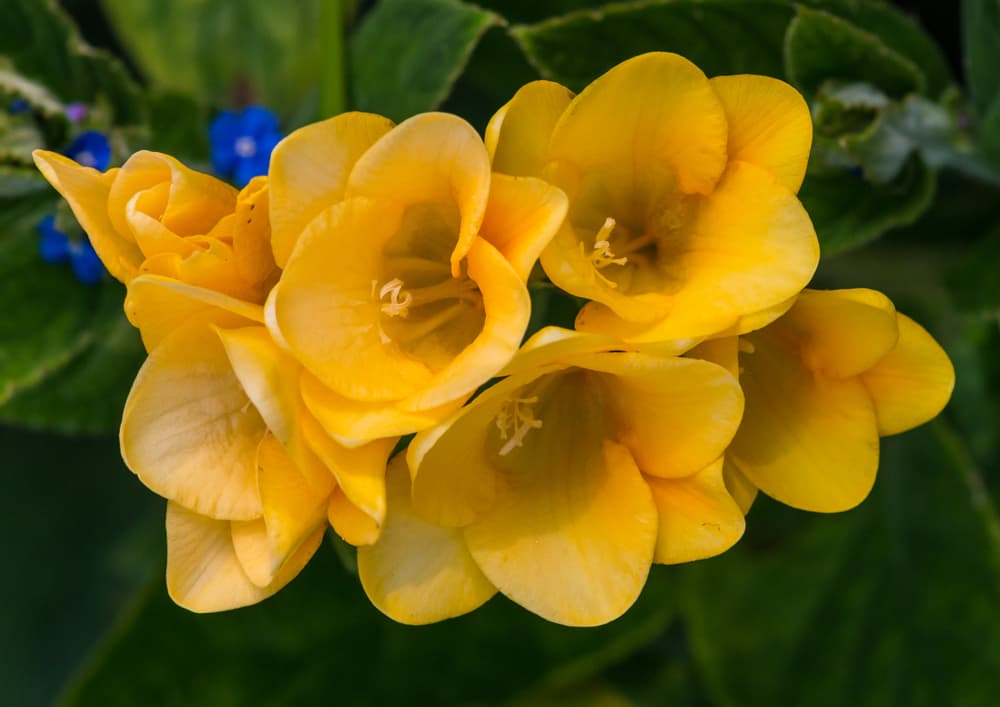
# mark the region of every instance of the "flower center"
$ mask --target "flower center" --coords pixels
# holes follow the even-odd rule
[[[528,398],[513,398],[505,402],[496,418],[496,423],[500,433],[501,440],[505,441],[499,451],[499,456],[505,456],[517,447],[521,447],[527,434],[533,429],[542,428],[543,422],[535,418],[533,412],[533,407],[540,398],[536,395]]]
[[[609,238],[616,225],[616,220],[608,216],[603,225],[596,235],[592,253],[590,255],[590,259],[596,269],[600,270],[610,265],[625,265],[628,261],[627,257],[617,257],[612,253]]]
[[[377,291],[377,301],[384,302],[380,307],[380,311],[390,317],[407,317],[409,313],[409,307],[413,300],[412,293],[403,291],[403,281],[398,278],[394,278],[383,285]],[[374,299],[378,285],[376,280],[372,280],[372,295]],[[388,295],[389,301],[385,301]]]
[[[257,151],[257,145],[256,141],[253,137],[244,135],[240,137],[235,141],[234,150],[237,155],[242,158],[250,158],[256,155]]]

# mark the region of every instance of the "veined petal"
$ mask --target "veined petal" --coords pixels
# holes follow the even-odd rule
[[[805,366],[830,378],[846,378],[856,376],[873,367],[896,345],[899,334],[895,309],[892,302],[884,295],[871,289],[825,290],[804,290],[790,311],[774,324],[773,330],[794,339],[801,350]]]
[[[33,154],[35,164],[46,179],[68,202],[75,216],[86,233],[95,251],[112,276],[125,283],[133,277],[143,260],[143,256],[133,238],[115,228],[108,215],[108,202],[111,186],[120,170],[116,167],[102,174],[91,168],[79,165],[72,160],[56,153],[37,149]]]
[[[802,361],[795,346],[791,345],[770,327],[746,336],[751,345],[740,359],[743,369],[740,381],[746,397],[746,406],[742,424],[727,454],[732,463],[755,485],[768,495],[783,503],[800,509],[821,512],[838,512],[854,507],[867,496],[875,480],[879,453],[878,431],[875,410],[867,390],[859,378],[831,379],[812,372]]]
[[[686,477],[699,471],[721,456],[736,432],[743,410],[743,396],[736,378],[720,365],[696,359],[660,356],[643,353],[596,353],[571,359],[574,365],[605,374],[604,393],[613,412],[617,440],[628,447],[638,466],[646,475],[668,478]]]
[[[494,172],[485,217],[479,234],[498,249],[511,264],[522,280],[526,280],[539,256],[561,225],[568,207],[568,201],[562,191],[539,179],[527,177],[512,177]]]
[[[326,433],[312,415],[304,414],[300,419],[303,434],[310,447],[336,479],[338,487],[350,502],[372,518],[379,528],[384,522],[386,505],[385,475],[387,462],[398,438],[378,439],[358,447],[348,448],[339,444]]]
[[[420,520],[411,510],[409,500],[409,482],[403,455],[398,455],[390,465],[388,478],[389,498],[389,515],[376,544],[358,549],[358,570],[362,585],[369,598],[378,609],[395,620],[407,624],[427,624],[468,613],[485,603],[496,591],[476,565],[466,548],[461,531],[437,527]]]
[[[404,410],[390,403],[356,401],[336,394],[311,375],[305,372],[301,380],[301,393],[306,406],[325,430],[343,443],[350,439],[362,443],[376,438],[396,437],[426,429],[442,421],[463,403],[464,398],[434,409],[414,411]]]
[[[461,261],[468,252],[483,220],[490,188],[490,164],[486,149],[474,128],[461,118],[443,113],[426,113],[409,118],[383,137],[359,159],[351,173],[346,192],[348,196],[362,196],[391,201],[407,206],[429,203],[440,204],[457,208],[460,218],[458,237],[450,258],[453,277],[459,277]]]
[[[247,578],[258,587],[267,587],[274,579],[269,542],[266,526],[262,518],[248,521],[230,521],[231,540],[235,554]]]
[[[793,193],[798,191],[804,177],[812,141],[812,121],[809,108],[802,96],[789,84],[767,76],[745,74],[715,77],[709,80],[725,110],[728,126],[728,159],[748,162],[768,170]]]
[[[522,340],[530,318],[531,302],[526,286],[512,266],[490,243],[477,237],[472,243],[467,258],[468,275],[476,284],[481,294],[485,318],[481,332],[447,365],[433,376],[418,393],[400,402],[400,408],[407,410],[421,410],[438,408],[468,396],[510,362]]]
[[[872,368],[862,373],[861,379],[874,401],[880,436],[897,434],[927,422],[938,414],[948,402],[954,386],[955,372],[948,355],[925,329],[905,315],[897,314],[899,337],[895,347]]]
[[[486,577],[509,598],[550,621],[575,626],[599,625],[617,618],[636,600],[647,577],[656,540],[657,516],[651,493],[627,448],[608,440],[603,408],[584,371],[555,374],[536,400],[535,417],[542,425],[529,431],[520,446],[504,457],[502,449],[496,463],[505,470],[497,476],[496,495],[490,510],[463,530],[469,550]],[[517,402],[531,403],[530,397]]]
[[[296,427],[299,402],[299,365],[292,357],[280,349],[270,338],[264,325],[217,331],[234,372],[244,389],[270,430],[280,443],[288,447],[297,431]]]
[[[817,265],[819,254],[818,242],[809,217],[796,197],[767,171],[748,163],[734,162],[729,167],[715,191],[700,202],[687,235],[677,246],[677,252],[670,256],[685,280],[672,296],[670,312],[658,323],[636,323],[623,320],[607,307],[598,303],[590,303],[581,311],[576,324],[579,330],[606,333],[631,341],[652,342],[717,334],[737,325],[741,318],[773,307],[795,295],[808,283]]]
[[[153,491],[203,516],[233,520],[248,520],[261,516],[262,506],[257,487],[255,459],[257,447],[265,431],[264,422],[251,403],[233,370],[218,337],[207,325],[197,323],[175,331],[152,351],[137,375],[124,409],[120,437],[122,455],[129,468]]]
[[[433,375],[422,361],[401,354],[393,343],[384,341],[385,335],[381,328],[381,302],[373,290],[382,280],[382,248],[400,226],[402,210],[392,202],[353,197],[325,211],[313,220],[299,238],[297,247],[272,295],[277,328],[299,361],[337,394],[359,400],[380,401],[397,399],[418,392]]]
[[[298,574],[308,561],[321,542],[323,531],[321,527],[308,539],[285,564],[271,583],[265,587],[256,586],[245,573],[234,548],[230,522],[204,517],[174,503],[168,503],[166,518],[167,542],[167,561],[166,580],[168,593],[175,603],[191,611],[199,613],[228,610],[256,603],[274,594]]]
[[[551,135],[559,119],[572,100],[574,94],[562,85],[549,81],[533,81],[521,87],[508,102],[491,119],[485,131],[484,140],[495,172],[518,176],[540,176],[545,165],[547,149]]]
[[[549,158],[572,165],[579,174],[597,177],[620,199],[655,199],[654,191],[677,188],[685,194],[711,192],[726,164],[727,123],[722,105],[702,71],[688,60],[676,54],[655,52],[637,56],[616,66],[588,86],[570,104],[554,129],[548,151]]]
[[[174,331],[186,325],[198,322],[226,327],[244,326],[254,322],[263,322],[263,311],[260,306],[230,297],[215,291],[186,284],[173,279],[157,275],[145,274],[134,278],[129,284],[124,309],[129,320],[140,332],[146,349],[149,353]]]
[[[296,130],[279,142],[272,153],[270,167],[270,214],[274,259],[283,268],[291,254],[301,233],[313,218],[325,209],[342,199],[349,175],[359,157],[392,128],[394,124],[388,119],[374,114],[350,112]]]
[[[721,458],[701,471],[689,477],[670,479],[647,477],[659,515],[658,536],[654,562],[664,564],[672,564],[702,559],[720,554],[730,548],[742,537],[745,527],[744,514],[728,491],[723,479],[723,459]]]
[[[381,532],[381,527],[371,516],[357,507],[347,497],[339,486],[331,494],[327,511],[329,523],[336,533],[346,542],[356,547],[371,545],[377,541]]]
[[[567,358],[584,353],[592,353],[617,350],[621,351],[636,350],[635,347],[612,337],[598,334],[588,334],[555,326],[548,326],[541,329],[525,341],[512,360],[498,375],[506,376],[529,371],[535,368],[559,362]]]

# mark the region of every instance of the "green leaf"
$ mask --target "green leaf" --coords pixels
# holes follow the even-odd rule
[[[1000,540],[995,509],[983,491],[982,480],[947,425],[940,421],[902,437],[883,440],[881,468],[874,493],[862,506],[844,514],[817,517],[777,508],[766,500],[748,516],[748,535],[736,549],[719,559],[691,566],[682,604],[698,663],[714,698],[721,706],[832,705],[935,707],[944,704],[988,707],[996,702],[996,666],[1000,664]]]
[[[171,604],[159,580],[127,628],[114,635],[65,700],[64,707],[132,707],[155,695],[159,707],[198,705],[254,705],[261,707],[327,703],[333,693],[338,703],[357,707],[411,704],[440,706],[501,703],[546,678],[551,670],[560,670],[576,679],[599,672],[654,639],[673,617],[673,572],[655,569],[643,595],[624,618],[607,626],[583,631],[547,623],[499,596],[471,615],[425,627],[410,627],[392,623],[368,604],[356,580],[342,570],[331,549],[324,546],[299,578],[274,597],[257,606],[217,615],[193,615]]]
[[[534,25],[514,27],[511,31],[530,61],[543,77],[563,83],[573,90],[578,90],[621,61],[648,51],[667,51],[679,53],[692,61],[709,75],[747,72],[782,77],[782,43],[785,30],[793,13],[788,2],[755,0],[736,3],[731,0],[678,0],[674,2],[647,2],[615,4],[550,19]]]
[[[210,172],[208,130],[210,117],[205,105],[186,95],[166,92],[154,92],[149,94],[150,115],[149,128],[143,146],[147,149],[166,153],[176,157],[186,164],[201,171]]]
[[[0,203],[0,297],[9,304],[5,316],[0,319],[0,404],[4,403],[16,392],[36,384],[65,364],[94,341],[94,313],[112,283],[89,287],[79,283],[67,264],[50,264],[43,262],[38,252],[37,224],[45,214],[55,211],[55,203],[48,192],[32,198],[7,199]]]
[[[501,25],[504,21],[496,14],[457,0],[382,0],[365,18],[350,42],[349,53],[351,104],[354,109],[380,113],[398,121],[417,113],[434,109],[444,101],[484,33],[491,27]]]
[[[109,294],[100,305],[103,310],[96,315],[91,344],[70,361],[39,384],[18,393],[0,408],[0,421],[36,428],[53,430],[71,434],[104,434],[116,432],[119,428],[124,404],[136,373],[145,357],[145,352],[138,334],[120,311],[124,290],[108,282],[105,291]]]
[[[103,0],[103,5],[119,36],[155,88],[188,94],[203,102],[218,105],[233,105],[245,101],[264,104],[287,115],[317,86],[323,64],[323,51],[317,30],[321,0],[289,0],[280,3],[233,0]]]
[[[117,59],[86,44],[69,18],[59,7],[55,0],[4,0],[4,17],[0,27],[0,50],[21,77],[29,83],[43,86],[63,103],[78,101],[93,104],[107,102],[113,110],[116,124],[135,124],[143,122],[144,113],[140,91]],[[48,100],[40,100],[41,94],[29,91],[21,95],[39,108],[53,110],[58,108]],[[10,86],[9,74],[4,86]]]
[[[35,167],[0,165],[0,201],[11,198],[35,194],[48,190],[48,184]]]
[[[963,0],[961,8],[962,32],[966,76],[970,92],[980,111],[985,114],[996,100],[1000,99],[1000,75],[997,71],[997,47],[1000,47],[1000,0]]]
[[[911,92],[924,92],[927,80],[916,64],[891,48],[874,34],[830,13],[799,6],[796,16],[789,25],[785,42],[785,63],[789,79],[807,94],[814,94],[824,82],[831,80],[846,82],[865,82],[875,85],[893,97],[901,97]]]
[[[913,223],[930,205],[934,196],[936,180],[935,173],[917,159],[911,159],[896,179],[890,183],[877,186],[845,170],[834,172],[811,166],[799,195],[814,224],[821,246],[822,254],[826,256],[870,242],[890,229]]]

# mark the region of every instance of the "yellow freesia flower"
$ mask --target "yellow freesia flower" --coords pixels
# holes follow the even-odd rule
[[[53,152],[37,151],[33,154],[39,170],[67,201],[108,271],[129,287],[124,311],[141,333],[148,351],[179,324],[198,319],[222,325],[246,319],[263,322],[262,306],[278,273],[270,248],[269,195],[267,178],[255,178],[240,192],[215,178],[190,169],[168,155],[150,152],[135,153],[123,166],[100,173]]]
[[[358,550],[359,573],[366,592],[378,609],[400,622],[417,624],[437,621],[475,609],[498,591],[550,621],[579,626],[603,624],[622,614],[637,598],[653,562],[682,562],[720,553],[736,542],[744,530],[743,514],[723,486],[721,457],[739,423],[744,401],[735,377],[720,366],[703,361],[624,350],[620,341],[548,327],[530,339],[503,373],[507,376],[440,425],[417,435],[405,455],[412,478],[412,497],[404,460],[399,456],[390,462],[387,523],[377,543]]]
[[[349,542],[360,544],[374,542],[385,515],[384,470],[395,440],[379,440],[348,451],[328,438],[304,410],[298,394],[299,365],[272,342],[264,327],[247,321],[244,327],[225,330],[197,322],[178,328],[159,343],[140,370],[125,407],[121,430],[121,450],[127,465],[146,486],[167,499],[167,588],[175,602],[194,611],[224,610],[261,601],[295,577],[318,547],[327,521]]]
[[[811,511],[832,512],[850,509],[865,499],[874,484],[879,458],[879,438],[909,430],[935,417],[948,402],[954,383],[954,369],[946,353],[920,325],[896,311],[891,301],[878,291],[862,289],[822,291],[805,290],[785,315],[765,328],[744,336],[708,342],[691,353],[736,369],[747,400],[743,423],[726,454],[727,476],[734,494],[747,507],[757,488],[784,504]]]
[[[608,333],[635,342],[661,342],[703,337],[727,330],[739,333],[757,328],[778,316],[812,276],[820,253],[811,221],[795,196],[802,181],[810,149],[812,130],[809,109],[797,91],[781,81],[761,76],[745,75],[708,78],[692,63],[676,54],[650,53],[630,59],[601,76],[575,97],[564,87],[544,80],[527,84],[492,118],[485,135],[495,171],[507,174],[539,176],[561,188],[570,199],[567,221],[541,256],[541,264],[553,284],[591,302],[580,312],[576,325],[579,330]]]
[[[395,127],[387,119],[353,112],[299,130],[285,138],[273,151],[270,175],[274,254],[284,272],[266,304],[267,321],[272,334],[307,369],[301,388],[307,406],[326,429],[343,441],[364,440],[408,433],[435,424],[502,368],[515,353],[528,323],[530,303],[525,282],[534,262],[563,220],[567,201],[559,190],[538,179],[491,174],[487,151],[473,128],[457,117],[436,113],[418,115]]]

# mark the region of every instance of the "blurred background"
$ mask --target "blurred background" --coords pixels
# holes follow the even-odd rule
[[[646,0],[609,5],[561,0],[426,0],[241,2],[228,0],[4,0],[0,8],[0,290],[6,303],[0,318],[0,467],[0,557],[7,557],[0,589],[0,705],[34,706],[535,705],[769,707],[775,705],[995,706],[1000,703],[1000,517],[997,513],[997,439],[1000,426],[1000,1],[882,3],[876,0]],[[199,169],[218,171],[219,136],[208,129],[219,112],[258,104],[272,111],[281,133],[347,109],[375,110],[396,120],[441,106],[481,127],[523,82],[544,76],[578,89],[615,63],[649,50],[677,51],[713,75],[748,72],[777,76],[796,84],[812,105],[817,135],[802,198],[814,219],[824,255],[814,286],[879,288],[941,340],[957,367],[957,388],[941,419],[883,443],[879,479],[870,498],[854,511],[828,516],[797,512],[760,496],[749,513],[745,538],[726,555],[690,565],[654,568],[641,600],[621,619],[600,629],[570,629],[545,623],[499,596],[474,614],[422,629],[393,624],[368,604],[358,582],[351,552],[333,536],[291,586],[257,607],[200,617],[173,606],[164,589],[163,502],[141,486],[121,463],[115,436],[122,403],[142,358],[142,345],[121,314],[122,287],[87,264],[84,236],[29,161],[39,146],[117,164],[138,148],[167,151]],[[535,308],[557,313],[567,303],[538,300]]]

